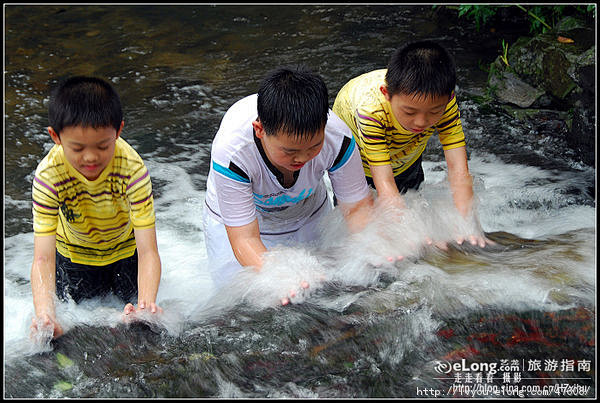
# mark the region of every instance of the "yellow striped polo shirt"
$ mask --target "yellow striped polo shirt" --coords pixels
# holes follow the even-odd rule
[[[351,129],[360,150],[364,170],[367,177],[372,177],[370,170],[370,165],[384,165],[391,164],[395,176],[409,168],[422,154],[431,136],[436,129],[444,151],[466,145],[456,98],[453,94],[440,121],[436,124],[420,133],[413,133],[403,128],[393,115],[390,103],[380,91],[380,86],[385,84],[385,75],[388,69],[379,69],[361,75],[351,80],[339,91],[332,109]]]
[[[32,189],[34,236],[56,235],[56,248],[59,253],[77,263],[95,266],[104,266],[133,255],[136,245],[133,229],[152,228],[155,224],[155,216],[151,181],[147,168],[138,154],[123,138],[117,138],[113,159],[94,182],[87,179],[67,162],[61,145],[55,145],[38,165],[34,177]]]

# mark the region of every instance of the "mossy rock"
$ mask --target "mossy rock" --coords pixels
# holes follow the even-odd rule
[[[491,67],[488,79],[489,93],[500,102],[506,104],[513,104],[523,108],[531,107],[545,92],[528,84],[528,83],[520,79],[509,66],[506,66],[499,56]]]
[[[519,41],[509,49],[508,60],[513,70],[521,77],[532,86],[542,88],[558,99],[564,99],[577,85],[568,73],[578,55],[571,53],[572,49],[569,45],[559,42],[554,35],[540,35],[528,40]]]
[[[595,70],[595,49],[593,31],[582,21],[572,17],[567,17],[558,23],[556,29],[548,33],[537,35],[533,37],[521,37],[514,43],[509,45],[507,56],[510,67],[506,66],[498,60],[492,64],[492,68],[496,68],[495,77],[501,77],[504,73],[498,73],[498,70],[508,70],[515,74],[522,80],[533,87],[544,91],[563,103],[572,102],[567,98],[575,91],[574,97],[578,97],[578,87],[583,86],[587,92],[596,83],[591,72]],[[490,78],[495,76],[491,70]]]

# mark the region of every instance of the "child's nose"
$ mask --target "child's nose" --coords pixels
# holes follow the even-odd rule
[[[295,158],[298,163],[304,163],[311,159],[312,157],[310,152],[304,152],[296,155],[296,158]]]
[[[95,162],[97,159],[97,154],[91,151],[86,151],[88,152],[84,153],[84,157],[83,158],[85,162]]]
[[[419,128],[423,129],[427,127],[427,120],[425,115],[423,114],[417,114],[415,117],[414,124]]]

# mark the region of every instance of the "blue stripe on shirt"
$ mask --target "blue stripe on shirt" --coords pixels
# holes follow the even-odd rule
[[[245,178],[238,174],[234,172],[230,169],[223,166],[213,161],[213,169],[215,169],[215,171],[220,173],[233,180],[244,183],[250,183],[249,179]]]
[[[355,146],[355,141],[353,137],[352,136],[350,143],[347,148],[341,160],[334,166],[330,169],[329,168],[329,172],[333,172],[338,169],[342,166],[348,161],[352,154],[354,150]]]

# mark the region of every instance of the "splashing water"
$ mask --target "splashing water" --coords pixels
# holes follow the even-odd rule
[[[7,238],[7,278],[9,282],[5,315],[14,326],[6,327],[7,358],[11,372],[27,371],[34,380],[41,371],[54,379],[64,370],[39,358],[41,354],[63,354],[76,363],[87,378],[65,377],[67,384],[52,384],[50,396],[76,396],[94,391],[111,397],[129,393],[146,396],[293,397],[378,396],[414,396],[415,385],[439,383],[429,369],[438,358],[476,357],[470,348],[451,352],[443,334],[451,334],[466,346],[476,323],[490,323],[488,338],[514,337],[502,334],[493,317],[551,312],[568,317],[581,308],[595,310],[594,238],[593,207],[566,204],[555,197],[556,188],[572,183],[566,174],[547,183],[545,171],[528,166],[530,184],[525,188],[515,182],[514,171],[525,169],[474,155],[470,164],[476,178],[480,222],[463,220],[453,206],[443,175],[436,176],[435,163],[425,163],[427,182],[421,191],[406,193],[406,211],[377,210],[368,226],[361,233],[349,234],[341,214],[336,209],[322,222],[323,240],[318,246],[276,247],[266,254],[262,272],[242,271],[225,289],[215,290],[208,274],[198,213],[202,207],[203,192],[189,187],[190,179],[180,174],[169,197],[158,201],[158,216],[164,220],[157,230],[163,269],[158,301],[165,313],[159,317],[148,315],[133,323],[123,322],[120,302],[110,298],[57,304],[57,312],[67,334],[52,343],[44,331],[33,344],[25,335],[32,314],[28,284],[17,279],[27,276],[24,269],[31,264],[29,254],[22,249],[32,242],[26,234]],[[461,246],[452,241],[457,233],[482,233],[482,228],[499,228],[485,234],[498,244],[481,249],[465,242]],[[186,375],[180,377],[170,395],[158,380],[155,364],[165,373],[177,373],[185,361]],[[382,385],[380,391],[364,384],[392,368],[396,381],[408,385],[403,389]],[[89,365],[100,363],[117,382],[100,392],[105,375],[97,375]],[[174,174],[169,166],[154,162],[154,174],[160,180]],[[309,372],[297,379],[283,374],[296,365]],[[450,242],[446,252],[424,242],[426,238]],[[503,230],[520,221],[524,224],[515,227],[533,240]],[[584,358],[588,352],[586,344],[570,348]],[[119,362],[142,362],[132,373]],[[582,340],[593,336],[580,330],[574,334]],[[288,297],[292,304],[282,307],[280,299]],[[323,386],[311,384],[311,372]],[[174,230],[185,221],[188,230]],[[253,369],[248,379],[238,374]],[[17,388],[12,395],[28,396]],[[521,340],[533,337],[526,330]],[[122,344],[129,347],[109,351]],[[198,376],[212,379],[200,382]],[[143,375],[150,371],[154,378]]]
[[[559,139],[541,136],[497,111],[488,114],[469,98],[469,90],[480,91],[488,76],[464,61],[497,57],[491,46],[449,19],[431,25],[430,14],[415,6],[297,6],[283,7],[229,7],[211,6],[127,8],[122,6],[7,8],[6,145],[4,344],[5,348],[5,397],[28,398],[165,398],[323,398],[420,397],[418,389],[447,390],[457,373],[438,372],[441,363],[496,363],[519,360],[523,386],[572,384],[588,387],[585,397],[595,396],[595,168],[580,165]],[[440,37],[458,56],[458,97],[469,146],[469,168],[475,179],[478,221],[463,220],[452,206],[440,144],[433,137],[424,155],[425,181],[419,191],[406,194],[407,211],[379,210],[362,233],[350,235],[339,211],[333,211],[323,223],[323,239],[318,245],[275,248],[267,254],[262,272],[244,271],[225,289],[216,290],[209,275],[201,219],[211,140],[223,114],[236,99],[253,92],[265,67],[302,61],[319,70],[333,93],[349,78],[385,64],[384,56],[400,42],[418,37]],[[125,137],[147,163],[155,193],[157,238],[163,268],[157,300],[165,312],[158,316],[141,314],[138,321],[123,321],[123,304],[112,297],[57,304],[57,315],[66,334],[52,342],[45,327],[33,340],[29,338],[33,309],[30,281],[33,245],[29,188],[35,166],[52,145],[45,130],[48,87],[59,74],[97,74],[112,80],[121,94],[126,114]],[[593,365],[572,371],[533,370],[523,362],[568,359]],[[465,242],[461,246],[452,241],[458,233],[484,233],[497,244],[482,250]],[[449,241],[447,252],[423,241]],[[489,385],[501,386],[504,380],[496,378]],[[48,18],[58,22],[48,29]],[[500,397],[488,392],[480,397]]]

